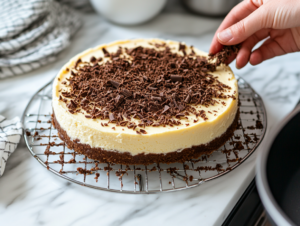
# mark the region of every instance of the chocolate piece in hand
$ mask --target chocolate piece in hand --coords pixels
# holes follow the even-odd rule
[[[216,61],[215,65],[218,66],[221,64],[226,64],[227,66],[227,63],[226,63],[230,56],[234,55],[232,54],[237,54],[241,46],[240,44],[236,45],[228,46],[223,46],[223,49],[219,52],[215,54],[209,54],[209,59],[216,59]]]

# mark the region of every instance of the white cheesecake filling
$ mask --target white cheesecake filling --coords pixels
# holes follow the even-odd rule
[[[178,47],[179,43],[174,41],[167,41],[156,39],[141,39],[133,40],[119,41],[89,49],[71,59],[60,71],[54,81],[53,86],[53,101],[52,103],[55,116],[62,129],[64,129],[71,139],[79,139],[81,144],[87,144],[94,148],[101,148],[110,151],[128,152],[134,155],[142,153],[153,153],[157,154],[178,151],[195,146],[206,144],[225,133],[229,126],[233,123],[238,107],[238,85],[233,73],[229,67],[225,65],[218,66],[215,72],[208,73],[218,77],[217,79],[231,88],[224,94],[236,96],[236,101],[232,98],[223,99],[213,98],[219,102],[213,106],[193,105],[197,110],[204,110],[208,119],[205,121],[200,117],[190,114],[187,119],[181,119],[181,125],[173,126],[146,127],[147,134],[139,135],[132,129],[125,127],[117,126],[113,123],[109,123],[106,127],[101,126],[101,123],[108,123],[108,120],[94,119],[86,118],[82,113],[71,114],[63,101],[59,101],[59,89],[69,89],[60,83],[71,76],[70,70],[79,58],[88,62],[92,56],[105,58],[102,51],[103,46],[110,52],[116,52],[119,46],[130,48],[140,46],[152,48],[157,48],[148,43],[167,43],[171,48],[172,52],[178,52]],[[207,54],[193,47],[196,55],[207,56]],[[186,51],[188,54],[191,50],[188,46]]]

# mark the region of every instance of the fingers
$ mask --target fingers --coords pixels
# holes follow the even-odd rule
[[[228,15],[226,17],[216,32],[212,41],[210,49],[210,53],[214,54],[218,52],[222,49],[222,45],[219,41],[217,37],[217,34],[225,29],[229,27],[248,16],[250,14],[258,8],[255,4],[254,6],[251,0],[245,0],[232,9]]]
[[[235,59],[237,55],[235,54],[232,55],[227,59],[225,63],[228,65],[229,64],[233,61],[235,60],[233,59]]]
[[[276,30],[272,29],[264,29],[254,34],[259,38],[257,39],[262,39],[270,36],[270,38],[265,41],[261,46],[250,55],[250,59],[249,60],[252,65],[256,65],[268,59],[288,53],[295,52],[299,51],[300,49],[297,44],[297,40],[294,35],[293,29]]]
[[[209,51],[210,54],[214,54],[218,53],[222,48],[224,46],[220,43],[219,42],[217,39],[217,37],[214,37],[211,44]]]
[[[275,39],[271,39],[271,38],[264,42],[262,46],[253,52],[250,57],[250,62],[252,65],[256,65],[268,59],[270,59],[276,56],[278,56],[286,54],[286,52]]]
[[[248,62],[249,61],[252,48],[257,44],[259,40],[258,39],[255,35],[253,35],[247,39],[242,45],[242,46],[237,55],[236,60],[236,67],[239,69],[243,68]]]
[[[252,35],[263,28],[265,27],[263,27],[264,15],[265,17],[263,6],[256,10],[244,19],[240,21],[228,28],[224,30],[217,34],[219,42],[224,45],[234,45],[240,43],[244,41]]]
[[[250,58],[250,53],[251,55],[252,50],[257,43],[262,40],[269,36],[270,29],[262,29],[251,36],[246,40],[243,43],[240,50],[239,51],[236,58],[236,67],[239,69],[245,66],[248,62]]]

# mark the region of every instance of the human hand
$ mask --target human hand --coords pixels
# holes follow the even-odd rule
[[[288,53],[300,51],[300,0],[244,0],[230,11],[216,32],[210,48],[210,53],[214,54],[218,52],[222,49],[222,45],[234,45],[242,42],[241,48],[236,57],[236,68],[243,68],[249,61],[252,65],[256,65],[268,59]],[[252,50],[257,43],[266,38],[268,38],[260,47],[252,52]],[[230,62],[234,59],[235,58],[231,58]]]

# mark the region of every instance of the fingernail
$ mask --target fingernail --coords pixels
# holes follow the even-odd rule
[[[238,70],[242,68],[238,66],[236,62],[236,67]]]
[[[227,29],[219,33],[218,34],[218,39],[220,39],[220,41],[225,42],[227,42],[233,38],[230,29]]]

